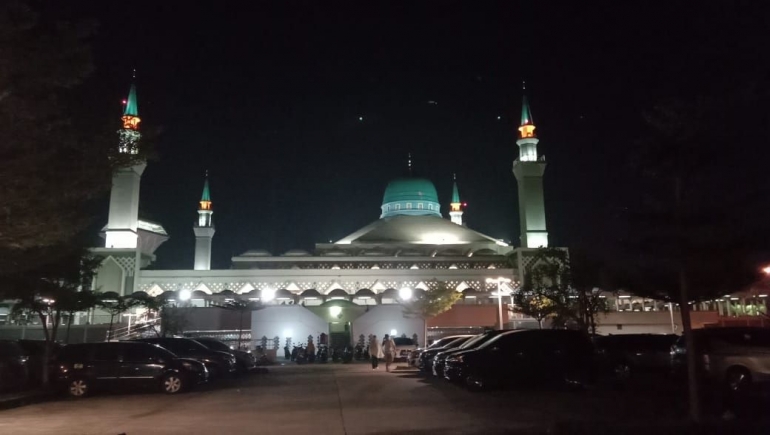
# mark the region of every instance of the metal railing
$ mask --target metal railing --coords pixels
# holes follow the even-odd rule
[[[110,331],[107,331],[105,341],[117,341],[143,337],[147,335],[156,335],[156,332],[160,326],[160,317],[149,319],[136,322],[120,328],[115,328]]]

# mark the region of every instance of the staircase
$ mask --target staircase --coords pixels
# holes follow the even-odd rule
[[[156,318],[140,321],[130,325],[118,328],[114,328],[111,332],[107,330],[105,341],[115,341],[128,340],[137,338],[156,337],[160,331],[160,318],[156,316]]]

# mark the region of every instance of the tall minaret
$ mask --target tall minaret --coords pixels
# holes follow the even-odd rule
[[[195,249],[194,270],[210,270],[211,266],[211,252],[212,240],[215,233],[212,217],[213,213],[212,202],[210,196],[208,174],[207,172],[205,180],[201,199],[199,203],[198,216],[199,214],[198,223],[193,227],[196,238]]]
[[[523,83],[523,99],[521,119],[519,130],[519,138],[516,142],[519,148],[519,158],[513,162],[513,172],[516,178],[518,186],[519,208],[522,247],[531,248],[548,247],[548,239],[544,206],[543,183],[543,176],[546,164],[543,156],[538,157],[537,150],[538,139],[535,133],[535,127],[527,98],[525,85]]]
[[[456,175],[453,174],[453,183],[452,198],[450,204],[450,218],[452,222],[459,225],[463,225],[463,218],[462,220],[463,211],[462,209],[463,205],[460,200],[459,192],[456,181]]]
[[[113,175],[108,221],[105,231],[105,248],[137,248],[138,242],[137,230],[140,188],[141,175],[146,167],[145,161],[141,159],[132,165],[117,169]],[[135,84],[132,83],[125,105],[122,120],[122,127],[118,132],[120,153],[133,155],[138,153],[139,140],[141,136],[139,129],[139,124],[141,120],[138,115],[137,94]]]

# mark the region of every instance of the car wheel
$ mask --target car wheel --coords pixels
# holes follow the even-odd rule
[[[752,381],[750,372],[746,369],[742,367],[733,367],[726,372],[725,379],[725,384],[729,391],[738,393],[746,391],[750,386]]]
[[[87,395],[89,391],[89,386],[88,382],[84,379],[74,379],[69,382],[68,387],[68,394],[73,397],[83,397]]]
[[[465,384],[468,389],[472,391],[480,391],[484,390],[488,388],[487,382],[485,380],[482,376],[474,375],[470,375],[465,378]]]
[[[180,375],[173,373],[164,376],[162,380],[161,386],[163,391],[168,394],[175,394],[179,393],[183,390],[184,384],[183,378]]]

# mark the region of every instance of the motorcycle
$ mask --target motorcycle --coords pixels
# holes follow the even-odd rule
[[[343,352],[342,359],[343,364],[344,363],[348,363],[352,362],[353,358],[353,350],[349,347],[351,346],[346,346]]]
[[[334,348],[332,351],[332,361],[336,363],[340,362],[342,358],[342,354],[339,348]]]
[[[327,363],[328,361],[328,348],[325,346],[320,346],[317,353],[317,360],[321,363]]]

